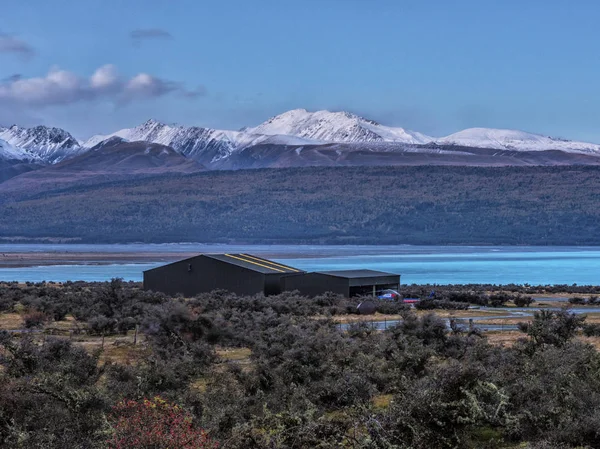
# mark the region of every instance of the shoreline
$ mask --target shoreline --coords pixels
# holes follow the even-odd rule
[[[84,265],[140,264],[147,263],[168,263],[193,257],[202,253],[197,251],[179,252],[166,251],[146,252],[78,252],[74,251],[56,252],[51,251],[43,252],[0,252],[0,268],[23,268],[39,266]],[[283,259],[316,258],[327,258],[329,254],[313,254],[286,252],[287,253],[258,251],[254,253],[267,258]]]
[[[39,266],[74,265],[106,265],[119,264],[160,262],[170,262],[191,257],[198,253],[168,253],[164,252],[144,253],[117,253],[81,252],[45,252],[41,253],[33,252],[5,252],[0,254],[0,268],[23,268]]]

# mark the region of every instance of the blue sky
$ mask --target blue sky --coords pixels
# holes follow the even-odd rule
[[[292,108],[348,110],[392,126],[400,126],[437,136],[476,126],[520,129],[561,137],[600,142],[600,42],[597,31],[600,2],[589,0],[568,1],[558,0],[435,0],[216,0],[68,0],[3,0],[0,24],[0,124],[41,124],[65,127],[78,137],[133,126],[151,117],[167,122],[231,129],[256,125],[271,116]],[[89,79],[101,67],[94,81]]]

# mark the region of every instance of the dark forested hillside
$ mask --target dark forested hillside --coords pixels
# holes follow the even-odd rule
[[[147,178],[82,186],[74,184],[53,188],[37,188],[34,182],[25,188],[16,188],[12,181],[0,185],[0,238],[77,237],[89,242],[144,241],[206,241],[360,243],[437,244],[600,244],[598,229],[600,214],[600,167],[564,167],[366,167],[271,169],[199,173],[187,175],[172,174]]]

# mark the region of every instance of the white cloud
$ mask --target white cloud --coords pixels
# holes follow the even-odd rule
[[[85,101],[100,100],[106,100],[121,103],[163,96],[172,92],[178,92],[190,98],[189,93],[179,84],[150,75],[146,73],[141,73],[129,79],[121,77],[114,65],[108,64],[99,68],[88,78],[83,78],[71,72],[53,66],[45,77],[26,78],[22,77],[9,78],[0,83],[0,103],[9,103],[13,105],[28,106],[41,106],[62,105]]]
[[[125,86],[125,93],[135,96],[160,96],[176,89],[176,86],[171,82],[165,81],[157,78],[145,73],[140,73],[127,82]]]
[[[119,86],[119,76],[117,70],[115,66],[111,64],[107,64],[97,69],[93,74],[90,79],[90,85],[93,89],[106,90],[110,90]]]

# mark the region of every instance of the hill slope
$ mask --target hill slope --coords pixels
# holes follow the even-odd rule
[[[17,192],[23,191],[32,192],[44,192],[54,188],[62,188],[120,179],[125,179],[170,173],[192,173],[204,170],[203,166],[192,160],[184,157],[169,147],[157,144],[144,142],[126,142],[118,138],[112,138],[101,143],[87,152],[59,163],[46,166],[34,172],[24,174],[9,180],[2,184],[2,191],[7,195],[13,195]]]
[[[282,169],[207,172],[187,175],[174,174],[82,185],[49,187],[40,192],[21,188],[7,193],[6,188],[12,181],[0,185],[0,237],[76,237],[88,242],[175,241],[226,242],[335,243],[600,245],[598,195],[600,188],[600,167],[507,167],[497,168],[457,167],[371,167]]]

